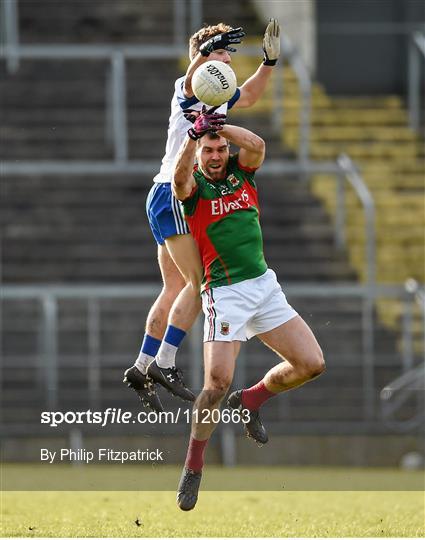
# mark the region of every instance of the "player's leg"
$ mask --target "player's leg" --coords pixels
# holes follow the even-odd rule
[[[190,510],[195,506],[202,473],[203,457],[206,446],[219,418],[219,407],[233,379],[236,358],[240,348],[240,341],[246,341],[246,327],[248,322],[253,314],[253,309],[249,307],[249,302],[255,294],[248,297],[248,306],[240,290],[240,284],[207,289],[202,294],[202,306],[205,317],[204,326],[204,344],[205,367],[204,386],[194,405],[192,423],[191,435],[185,464],[179,486],[177,499],[179,507],[184,510]]]
[[[202,267],[197,246],[190,234],[181,234],[166,238],[165,243],[176,267],[184,279],[185,285],[181,290],[169,310],[168,324],[162,342],[155,359],[149,366],[149,376],[162,385],[169,391],[185,400],[193,401],[196,397],[184,384],[181,373],[175,366],[175,358],[178,349],[187,332],[192,326],[201,309],[200,292],[200,287],[202,276]]]
[[[257,411],[264,402],[280,393],[299,386],[321,374],[325,368],[325,365],[322,352],[312,331],[300,316],[296,316],[285,323],[270,331],[257,335],[258,338],[281,357],[282,361],[267,372],[261,381],[249,388],[236,392],[229,397],[229,403],[234,395],[238,395],[241,407],[245,408],[251,411]]]
[[[212,411],[219,409],[222,400],[226,394],[233,380],[236,359],[240,349],[240,341],[228,342],[224,342],[215,341],[204,343],[204,386],[194,405],[193,412],[191,437],[192,436],[197,440],[205,440],[209,439],[217,425],[220,416]]]
[[[152,362],[157,354],[167,326],[167,318],[173,304],[178,296],[185,287],[185,281],[170,255],[166,245],[158,245],[158,261],[163,285],[159,295],[150,309],[146,320],[145,335],[154,338],[157,342],[157,348],[153,350],[154,354],[150,355],[144,355],[142,346],[136,365],[140,366],[141,371],[146,373],[147,366]]]
[[[261,381],[252,387],[242,391],[241,399],[244,406],[251,410],[256,410],[268,399],[279,393],[299,386],[321,374],[325,367],[322,351],[312,331],[302,318],[298,315],[285,323],[267,332],[257,335],[265,344],[280,356],[281,362],[269,370]]]
[[[262,305],[251,322],[247,332],[249,336],[255,335],[281,357],[282,361],[266,373],[262,380],[250,388],[238,390],[229,396],[229,406],[238,409],[249,409],[256,418],[254,425],[260,434],[264,429],[258,414],[259,407],[266,401],[279,393],[296,387],[319,375],[324,369],[323,355],[319,345],[310,328],[288,303],[277,281],[273,271],[268,270],[266,274],[257,281],[258,288],[262,290],[263,300]],[[250,435],[259,442],[266,442],[267,434],[264,441],[259,440],[256,436],[255,429]],[[249,424],[245,425],[249,429]]]
[[[228,405],[233,409],[249,411],[249,422],[244,422],[244,428],[248,436],[255,440],[259,444],[265,444],[268,440],[267,433],[260,419],[259,410],[264,402],[282,392],[299,386],[316,377],[324,370],[324,362],[321,350],[311,330],[299,315],[287,322],[270,331],[256,336],[282,358],[282,362],[270,369],[260,381],[250,388],[235,391],[229,396]]]
[[[267,389],[274,393],[279,393],[301,385],[321,374],[326,369],[322,351],[312,331],[301,317],[298,316],[268,332],[258,335],[261,340],[281,357],[282,361],[267,372],[263,380]]]
[[[165,239],[165,244],[175,266],[178,270],[183,282],[183,286],[174,300],[167,313],[168,319],[168,327],[166,331],[165,326],[167,318],[163,321],[164,327],[162,332],[166,334],[173,328],[177,328],[180,332],[185,334],[192,326],[201,309],[200,291],[200,287],[202,276],[202,269],[199,252],[191,234],[183,234],[173,236]],[[175,347],[167,347],[167,334],[157,356],[157,361],[158,365],[165,368],[175,366]]]
[[[177,492],[177,501],[180,508],[186,511],[190,510],[196,505],[204,461],[204,453],[210,438],[219,421],[220,415],[220,405],[230,386],[233,379],[236,358],[240,348],[240,342],[214,342],[205,342],[204,349],[204,362],[205,366],[204,386],[194,405],[193,410],[191,434],[185,463]]]
[[[187,332],[191,328],[201,309],[201,303],[200,290],[203,273],[202,263],[197,245],[191,234],[185,234],[176,236],[178,235],[166,239],[166,245],[173,260],[184,278],[186,285],[177,298],[173,305],[169,315],[168,323],[177,325]]]
[[[137,392],[144,405],[153,400],[158,401],[153,381],[147,375],[147,367],[154,359],[158,351],[165,331],[168,314],[175,299],[183,288],[185,284],[184,279],[169,254],[165,242],[165,238],[180,233],[186,232],[181,216],[177,215],[172,204],[171,185],[158,183],[153,185],[148,195],[146,203],[146,211],[152,233],[158,246],[158,259],[163,285],[162,291],[149,311],[144,334],[140,351],[134,366],[125,371],[124,381]],[[162,410],[162,406],[157,408]]]
[[[163,285],[161,292],[150,309],[147,317],[145,331],[140,351],[133,367],[125,371],[124,380],[129,386],[135,390],[143,404],[156,410],[163,410],[155,390],[154,384],[147,375],[147,369],[149,364],[153,362],[158,351],[165,331],[167,316],[174,301],[183,288],[185,284],[184,280],[169,254],[165,245],[158,245],[158,259]]]

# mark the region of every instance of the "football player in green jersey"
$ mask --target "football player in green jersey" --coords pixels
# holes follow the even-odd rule
[[[264,402],[282,392],[299,386],[317,376],[324,370],[323,354],[310,328],[288,303],[273,271],[268,268],[264,258],[255,173],[264,160],[265,144],[261,138],[244,128],[226,125],[222,116],[205,111],[196,120],[178,154],[172,186],[175,197],[183,203],[186,219],[200,252],[205,274],[202,292],[202,303],[205,316],[204,333],[204,352],[205,374],[204,386],[194,405],[191,434],[186,460],[177,494],[178,505],[183,510],[191,510],[196,504],[202,471],[204,452],[209,439],[220,418],[220,404],[231,385],[241,342],[256,336],[279,356],[279,363],[267,372],[261,381],[252,387],[235,391],[229,397],[227,403],[234,413],[239,414],[247,435],[260,444],[267,443],[268,436],[259,416],[259,408]],[[229,153],[229,141],[241,149],[232,157]]]

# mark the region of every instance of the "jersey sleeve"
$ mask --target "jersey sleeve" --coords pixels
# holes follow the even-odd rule
[[[253,187],[256,188],[256,184],[254,180],[255,174],[258,169],[259,168],[254,168],[243,166],[239,161],[239,155],[238,153],[233,155],[230,159],[232,160],[231,166],[235,169],[243,173],[244,176]]]
[[[192,190],[192,191],[188,197],[182,201],[181,200],[184,211],[184,215],[191,216],[194,214],[199,198],[199,185],[197,179],[197,174],[195,171],[193,174],[196,184]]]
[[[185,76],[176,81],[175,89],[177,101],[182,110],[192,107],[198,103],[202,103],[194,96],[190,97],[185,96],[184,91],[184,86]],[[225,112],[231,109],[239,99],[241,93],[238,87],[233,95],[227,103],[227,107],[224,111],[220,109],[225,105],[224,103],[216,112]]]
[[[191,107],[200,101],[195,96],[189,97],[185,96],[184,91],[184,87],[185,77],[182,77],[176,80],[175,87],[175,92],[178,103],[182,110],[186,109]]]
[[[228,109],[230,110],[235,104],[239,99],[241,93],[239,88],[237,88],[234,94],[230,100],[228,102]]]

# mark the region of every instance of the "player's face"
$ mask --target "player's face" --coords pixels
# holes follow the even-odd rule
[[[226,169],[229,158],[229,148],[227,140],[221,136],[219,139],[211,139],[205,135],[201,140],[201,145],[198,149],[198,162],[204,174],[213,181],[222,179],[225,177]]]
[[[227,50],[223,49],[217,49],[210,53],[209,57],[208,55],[208,60],[210,61],[215,60],[223,62],[226,64],[230,64],[231,62],[231,56]]]

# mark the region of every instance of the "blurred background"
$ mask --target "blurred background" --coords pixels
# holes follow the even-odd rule
[[[40,411],[101,410],[111,407],[139,411],[137,396],[122,383],[123,371],[133,363],[140,347],[146,314],[161,285],[154,244],[143,207],[164,151],[174,80],[183,74],[188,63],[187,40],[204,23],[243,26],[247,36],[232,58],[240,86],[262,61],[261,40],[269,16],[278,17],[282,27],[282,55],[265,96],[252,109],[230,112],[230,121],[255,131],[267,141],[267,158],[258,176],[266,257],[294,306],[312,328],[325,353],[327,372],[320,378],[267,404],[262,414],[272,439],[262,450],[244,439],[241,426],[220,425],[207,456],[210,462],[228,464],[393,466],[422,467],[424,462],[424,279],[424,126],[425,4],[420,0],[313,0],[205,2],[201,0],[1,0],[2,43],[0,60],[2,280],[1,449],[3,461],[39,461],[40,447],[137,448],[147,440],[160,446],[165,437],[172,448],[168,462],[183,462],[189,425],[114,426],[66,425],[54,429],[40,424]],[[277,361],[256,339],[243,347],[233,388],[253,384]],[[201,316],[179,352],[178,363],[191,387],[200,390],[203,378]],[[168,411],[184,405],[161,394]]]

